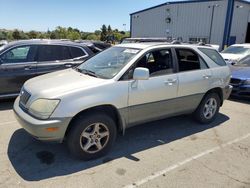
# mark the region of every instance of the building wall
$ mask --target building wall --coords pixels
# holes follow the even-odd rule
[[[132,32],[132,37],[161,37],[165,36],[165,28],[166,30],[165,23],[165,19],[166,15],[165,10],[165,6],[162,6],[157,8],[142,12],[137,14],[131,15],[132,27],[131,34]]]
[[[239,2],[235,2],[234,8],[234,12],[233,16],[232,25],[231,29],[230,36],[235,36],[236,38],[236,43],[243,43],[245,42],[246,34],[247,30],[248,22],[250,22],[249,18],[250,9],[250,5],[245,3]]]
[[[177,38],[181,37],[183,41],[188,41],[192,38],[206,38],[208,43],[209,41],[210,31],[212,15],[212,5],[217,5],[219,6],[214,8],[214,12],[213,27],[212,27],[210,43],[218,44],[221,45],[223,36],[225,19],[227,7],[227,1],[212,1],[210,2],[185,3],[179,4],[172,4],[166,5],[145,11],[132,15],[131,19],[132,23],[132,37],[168,37]],[[170,23],[165,20],[168,18],[172,19]]]
[[[207,38],[207,42],[208,42],[222,46],[227,9],[228,0],[217,0],[219,1],[202,2],[169,4],[158,7],[131,15],[131,23],[132,27],[131,32],[132,37],[170,37],[175,38],[182,37],[182,41],[188,41],[192,38]],[[249,9],[250,5],[245,3],[237,2],[236,0],[233,19],[231,31],[231,36],[236,36],[236,42],[241,43],[245,41],[245,38],[249,16]],[[209,35],[211,26],[212,14],[212,8],[214,5],[214,16],[213,20],[211,34],[211,38],[209,42]],[[171,18],[171,22],[167,23],[166,18]],[[237,5],[242,5],[244,8],[236,8]]]

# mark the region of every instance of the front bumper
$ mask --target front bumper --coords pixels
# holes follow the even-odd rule
[[[250,85],[235,85],[234,87],[233,85],[233,89],[231,95],[231,96],[240,97],[246,97],[250,98]]]
[[[19,96],[15,101],[13,110],[14,108],[15,115],[17,120],[24,129],[30,134],[38,140],[56,142],[61,142],[63,141],[66,130],[70,122],[71,118],[56,118],[48,120],[39,120],[31,116],[22,110],[19,105]],[[57,128],[57,130],[51,132],[46,129],[49,128]]]

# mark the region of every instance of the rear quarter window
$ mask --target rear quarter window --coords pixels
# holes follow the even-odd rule
[[[77,47],[70,47],[71,55],[72,53],[72,58],[76,58],[88,55],[83,51],[83,50]]]
[[[227,65],[226,64],[226,63],[219,53],[215,50],[206,48],[199,48],[199,50],[207,56],[214,62],[218,65],[223,66]]]

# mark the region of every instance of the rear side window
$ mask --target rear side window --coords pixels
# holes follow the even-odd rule
[[[38,61],[49,61],[64,60],[71,59],[71,57],[69,49],[67,46],[53,45],[41,45],[40,47],[39,45]]]
[[[209,58],[217,64],[221,66],[225,66],[226,64],[226,62],[224,60],[216,50],[204,48],[199,48],[199,50],[209,57]]]
[[[83,50],[77,47],[70,47],[71,52],[72,56],[72,58],[82,57],[83,56],[87,55]]]
[[[1,61],[2,59],[3,63],[15,63],[30,62],[34,61],[34,58],[36,54],[36,46],[19,46],[21,47],[16,47],[6,52],[1,56]]]
[[[208,68],[206,64],[193,50],[189,49],[176,49],[176,51],[178,62],[179,68],[179,72],[190,71],[195,70],[204,69]]]

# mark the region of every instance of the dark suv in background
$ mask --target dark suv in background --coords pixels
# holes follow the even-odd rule
[[[0,47],[0,99],[5,98],[14,97],[18,95],[21,88],[25,81],[33,77],[54,71],[60,70],[73,67],[80,64],[95,54],[88,46],[83,43],[77,43],[69,41],[55,40],[28,40],[24,41],[20,41],[12,42],[4,46]]]

